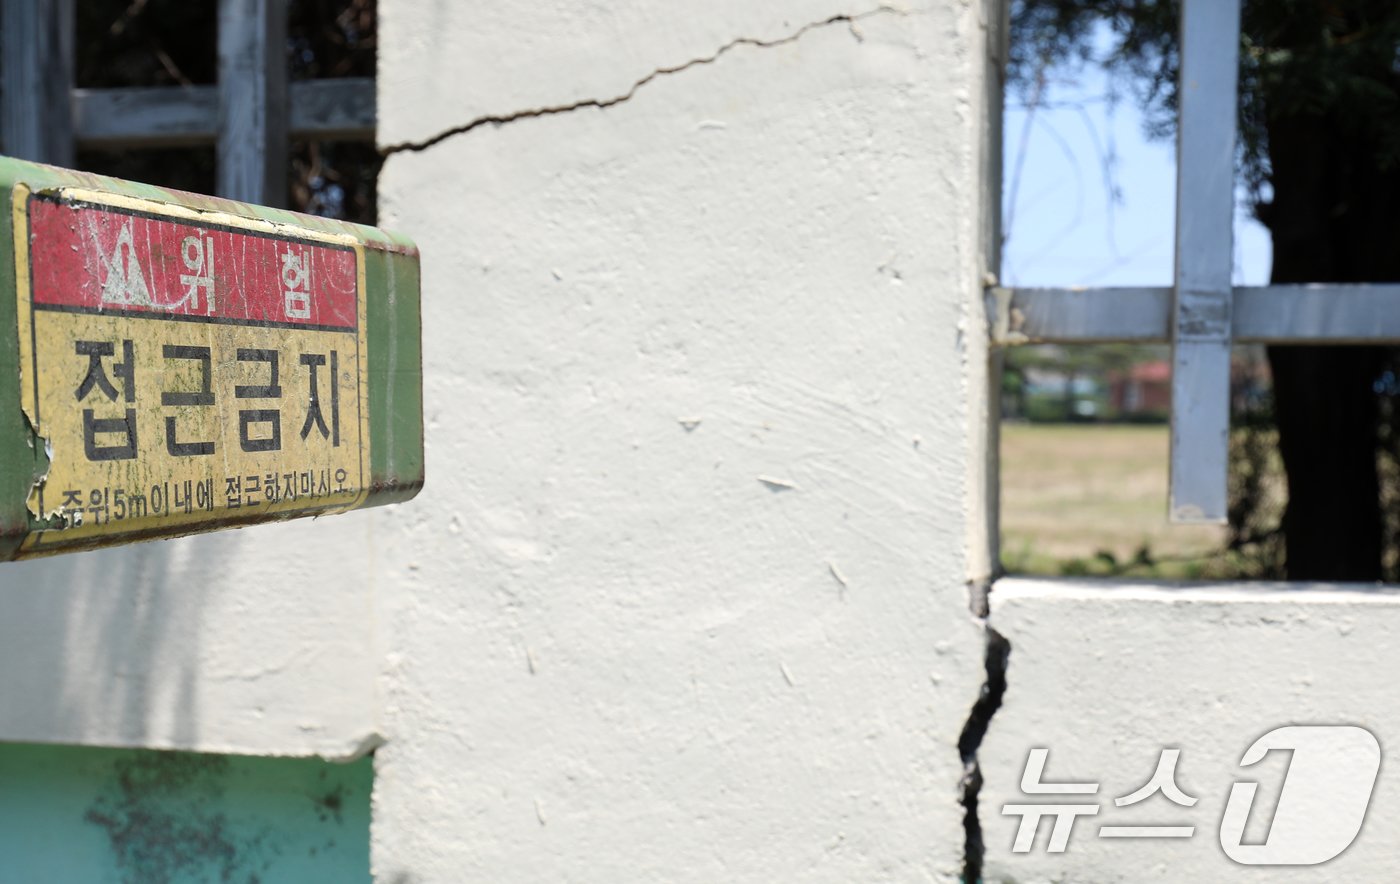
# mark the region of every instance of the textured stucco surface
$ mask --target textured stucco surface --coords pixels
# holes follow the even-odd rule
[[[982,276],[986,268],[987,23],[982,5],[933,0],[891,8],[825,2],[540,4],[381,2],[380,144],[391,150],[495,118],[420,150],[394,150],[380,179],[381,223],[417,240],[423,259],[427,488],[414,502],[389,509],[5,566],[0,587],[0,740],[345,758],[387,739],[374,758],[373,865],[383,882],[536,881],[956,881],[964,858],[958,737],[982,680],[982,628],[968,615],[969,580],[985,576]]]
[[[1400,594],[1390,588],[1303,585],[1168,586],[1003,579],[993,588],[991,622],[1011,643],[1007,692],[979,754],[985,779],[981,817],[987,833],[987,881],[1044,882],[1354,881],[1391,882],[1400,877],[1400,784],[1386,764],[1392,746],[1400,745],[1400,705],[1396,701],[1394,656],[1400,644]],[[1366,821],[1353,846],[1332,861],[1308,869],[1237,865],[1226,858],[1217,839],[1223,810],[1233,782],[1260,781],[1258,821],[1268,821],[1288,760],[1281,752],[1245,771],[1237,764],[1252,741],[1280,725],[1353,724],[1369,729],[1380,741],[1383,762]],[[1098,816],[1079,822],[1064,854],[1046,854],[1047,819],[1032,853],[1010,852],[1019,817],[1000,815],[1005,803],[1094,800],[1103,806]],[[1148,780],[1164,747],[1180,748],[1177,783],[1199,802],[1192,808],[1178,807],[1159,795],[1138,806],[1115,807],[1112,799],[1131,793]],[[1098,796],[1022,796],[1019,786],[1029,750],[1049,748],[1045,780],[1100,782]],[[1196,825],[1191,839],[1114,841],[1094,836],[1098,825]],[[1245,835],[1262,840],[1268,832],[1247,828]]]
[[[367,512],[0,565],[0,672],[0,740],[286,755],[354,756],[377,742],[376,653],[373,646],[372,585],[367,579],[375,548]]]
[[[428,487],[413,504],[382,515],[377,576],[388,664],[384,680],[386,746],[377,753],[372,864],[382,880],[956,881],[963,854],[957,738],[981,680],[982,637],[966,606],[975,462],[971,403],[980,401],[981,172],[983,25],[978,4],[917,3],[902,11],[818,3],[424,4],[384,0],[380,70],[381,145],[428,140],[478,119],[618,97],[661,68],[625,102],[486,124],[388,159],[379,185],[384,224],[411,232],[423,249]]]

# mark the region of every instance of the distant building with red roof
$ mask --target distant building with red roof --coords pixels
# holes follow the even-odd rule
[[[1165,415],[1170,411],[1171,384],[1171,366],[1166,360],[1154,360],[1131,365],[1126,370],[1110,372],[1108,376],[1108,398],[1111,411],[1123,417],[1138,416]]]

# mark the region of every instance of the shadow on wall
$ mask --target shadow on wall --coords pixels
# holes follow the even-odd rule
[[[227,586],[217,578],[238,555],[244,532],[229,532],[174,541],[156,542],[25,562],[0,564],[0,672],[0,740],[111,745],[194,746],[199,735],[198,671],[201,658],[201,634],[210,608]]]

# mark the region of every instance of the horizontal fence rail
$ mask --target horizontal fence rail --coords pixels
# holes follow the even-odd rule
[[[71,99],[74,140],[83,148],[175,147],[214,143],[217,133],[219,96],[216,85],[202,86],[72,90]],[[289,134],[294,139],[373,141],[375,130],[375,83],[371,77],[296,81],[289,84]]]
[[[0,0],[0,146],[8,156],[63,166],[73,166],[75,149],[131,149],[215,145],[217,195],[262,205],[283,206],[286,202],[290,140],[375,141],[376,92],[373,78],[319,79],[289,82],[286,48],[287,0],[217,0],[217,85],[106,89],[73,89],[76,0]]]
[[[1144,343],[1171,343],[1172,287],[1112,288],[993,288],[987,289],[986,300],[993,342],[999,346],[1045,343],[1080,344],[1119,342]],[[1400,341],[1400,284],[1302,284],[1233,288],[1232,340],[1237,343],[1286,344],[1348,344],[1393,343]]]

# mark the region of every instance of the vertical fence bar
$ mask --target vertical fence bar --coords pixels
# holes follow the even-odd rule
[[[0,0],[0,129],[0,145],[8,156],[70,167],[73,161],[73,143],[70,100],[73,79],[75,30],[74,0]]]
[[[287,169],[288,161],[287,114],[286,0],[220,0],[218,10],[218,77],[219,109],[216,147],[218,196],[281,207],[287,203]]]
[[[1178,177],[1173,334],[1171,465],[1169,514],[1171,521],[1181,523],[1221,523],[1226,522],[1232,303],[1232,236],[1240,0],[1185,0],[1182,8],[1179,95]]]

